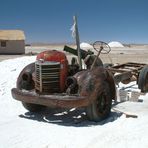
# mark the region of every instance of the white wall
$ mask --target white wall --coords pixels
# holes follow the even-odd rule
[[[1,47],[1,43],[0,44],[0,54],[24,54],[25,52],[25,41],[23,40],[16,40],[12,41],[8,40],[7,42],[6,40],[6,47]],[[1,39],[0,41],[1,42]]]

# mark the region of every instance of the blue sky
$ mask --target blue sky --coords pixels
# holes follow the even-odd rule
[[[26,42],[43,42],[47,43],[64,42],[73,42],[74,40],[72,39],[70,29],[73,23],[73,15],[77,14],[78,20],[78,24],[80,36],[80,40],[84,42],[92,42],[98,40],[102,40],[107,42],[115,40],[124,43],[148,43],[148,0],[0,0],[0,29],[20,29],[25,31],[26,38]]]

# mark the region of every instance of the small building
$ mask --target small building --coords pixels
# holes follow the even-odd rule
[[[24,54],[25,52],[25,36],[23,31],[21,30],[0,30],[0,54]]]

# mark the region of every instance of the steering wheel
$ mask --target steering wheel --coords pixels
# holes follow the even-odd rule
[[[111,50],[110,46],[106,43],[102,41],[97,41],[93,43],[93,47],[94,49],[95,50],[100,53],[104,54],[108,54]]]

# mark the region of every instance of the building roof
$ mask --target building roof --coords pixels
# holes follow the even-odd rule
[[[0,30],[0,40],[25,40],[25,36],[23,31],[21,30]]]

